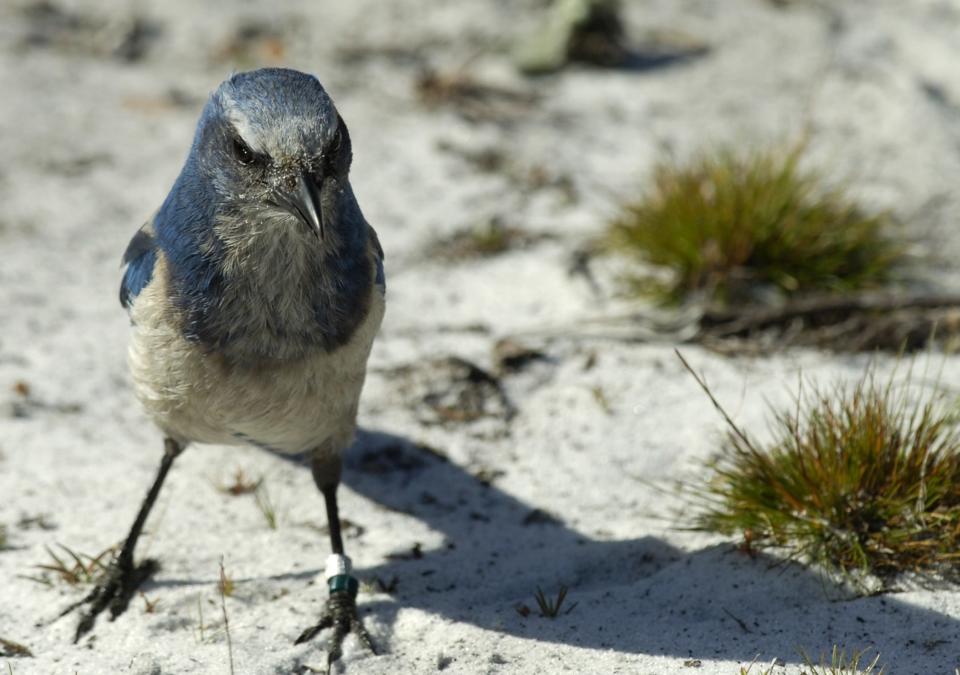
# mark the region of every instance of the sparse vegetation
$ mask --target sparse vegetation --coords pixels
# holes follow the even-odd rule
[[[59,543],[58,547],[67,555],[59,556],[49,547],[45,547],[51,561],[47,563],[38,564],[33,566],[42,571],[40,576],[25,576],[24,578],[49,586],[53,583],[50,578],[50,574],[54,575],[55,579],[72,586],[91,584],[95,582],[101,574],[105,573],[115,552],[115,547],[108,548],[95,556],[79,553]]]
[[[144,613],[149,614],[154,614],[160,601],[159,599],[151,600],[141,591],[139,594],[144,603]]]
[[[0,637],[0,656],[7,657],[32,657],[33,655],[30,649],[24,645],[18,642]],[[11,668],[8,661],[8,668],[13,669]]]
[[[751,663],[746,666],[740,666],[738,673],[740,675],[773,675],[776,664],[775,662],[765,667],[761,666],[761,670],[754,671],[754,666],[758,666],[757,657]]]
[[[35,515],[22,514],[17,522],[17,527],[22,530],[39,529],[48,531],[56,529],[57,525],[51,519],[50,514],[40,513]]]
[[[471,58],[460,67],[449,71],[439,72],[430,67],[424,67],[415,82],[414,93],[418,100],[428,109],[446,108],[455,111],[466,120],[473,122],[504,122],[525,115],[537,100],[535,94],[529,90],[512,89],[483,81],[473,76],[470,71]]]
[[[810,675],[884,675],[886,671],[882,665],[877,669],[880,658],[879,653],[871,660],[867,661],[867,650],[854,651],[848,656],[845,650],[834,645],[828,662],[823,654],[817,666],[804,650],[799,650]]]
[[[201,597],[197,596],[198,625],[197,641],[201,643],[204,642],[206,635],[206,625],[204,621]]]
[[[613,414],[613,410],[608,398],[603,388],[599,385],[590,386],[590,391],[595,401],[602,411],[607,415]]]
[[[216,489],[223,494],[234,496],[253,495],[256,506],[262,515],[268,527],[273,530],[277,529],[279,522],[279,518],[263,476],[250,476],[241,468],[236,468],[229,483],[215,483]]]
[[[540,611],[540,616],[544,618],[556,618],[560,613],[566,597],[568,590],[566,586],[561,586],[556,597],[557,598],[550,598],[538,587],[537,592],[534,596]],[[577,606],[577,602],[568,606],[565,613],[568,614]]]
[[[543,235],[532,234],[520,228],[510,226],[504,223],[502,218],[494,217],[457,231],[451,235],[434,242],[427,247],[428,257],[454,261],[467,259],[491,257],[516,249],[524,248],[544,239]]]
[[[254,490],[254,496],[257,507],[260,511],[269,529],[276,530],[278,526],[278,516],[274,505],[267,489],[266,484],[261,481]]]
[[[705,155],[685,165],[663,163],[655,169],[653,191],[645,198],[625,206],[620,216],[609,226],[608,240],[611,247],[672,271],[669,282],[643,275],[630,276],[631,287],[674,301],[694,292],[704,293],[709,299],[724,302],[750,299],[759,287],[772,287],[788,294],[822,291],[843,291],[876,287],[888,280],[905,250],[890,234],[895,221],[886,214],[867,214],[842,189],[827,187],[820,173],[800,168],[803,144],[793,148],[737,154],[729,150]]]
[[[220,575],[217,584],[218,593],[222,596],[228,597],[232,597],[235,590],[235,582],[225,572],[221,561],[220,570]]]
[[[734,423],[713,396],[703,379],[691,370],[729,426],[722,453],[712,464],[712,478],[694,498],[702,508],[694,523],[695,529],[742,535],[747,549],[776,548],[784,550],[790,557],[813,562],[861,580],[868,574],[885,581],[900,573],[937,574],[957,579],[960,544],[960,434],[955,419],[936,393],[911,391],[909,374],[902,382],[880,381],[871,369],[857,384],[821,388],[814,386],[797,394],[794,408],[773,411],[769,442],[760,444]]]
[[[221,484],[217,486],[218,491],[233,496],[239,496],[247,494],[255,493],[262,484],[264,480],[262,476],[255,478],[248,476],[242,467],[238,467],[235,471],[230,484]]]
[[[222,556],[219,563],[219,571],[220,575],[218,585],[225,634],[228,648],[229,668],[230,675],[234,675],[235,671],[233,650],[232,647],[232,640],[230,632],[228,615],[226,607],[225,598],[232,594],[233,582],[226,574],[224,568]]]
[[[803,649],[798,650],[805,664],[800,668],[799,675],[885,675],[885,667],[877,668],[880,657],[878,653],[870,662],[866,661],[868,650],[854,651],[848,656],[846,650],[834,645],[829,660],[822,654],[819,663],[815,663]],[[773,675],[777,673],[787,673],[781,661],[774,659],[768,666],[759,666],[757,657],[748,666],[741,666],[738,671],[739,675]],[[756,665],[760,670],[753,670]]]

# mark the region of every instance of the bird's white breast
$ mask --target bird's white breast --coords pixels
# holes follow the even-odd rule
[[[179,441],[227,444],[251,443],[282,452],[295,453],[325,445],[339,451],[352,441],[359,398],[365,376],[367,358],[384,313],[384,299],[381,289],[373,287],[367,315],[346,345],[328,353],[318,348],[297,359],[259,362],[255,364],[231,363],[219,354],[183,337],[179,316],[168,299],[166,262],[159,256],[149,285],[137,297],[130,311],[134,326],[128,357],[135,390],[150,417],[166,433]]]

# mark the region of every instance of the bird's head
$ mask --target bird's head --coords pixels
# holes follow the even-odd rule
[[[331,349],[345,342],[360,323],[376,280],[370,228],[363,217],[348,180],[352,151],[347,128],[321,84],[313,76],[287,69],[264,69],[233,75],[216,89],[203,110],[188,158],[174,186],[155,217],[154,229],[169,272],[171,295],[184,313],[185,334],[222,350],[229,346],[234,356],[286,358],[319,344]]]
[[[287,69],[262,69],[237,74],[222,83],[211,97],[202,114],[191,153],[194,174],[210,185],[217,198],[219,217],[229,218],[238,223],[272,223],[277,227],[302,228],[322,241],[330,237],[343,237],[336,230],[344,220],[344,200],[354,203],[347,179],[353,153],[348,129],[322,86],[314,76]]]

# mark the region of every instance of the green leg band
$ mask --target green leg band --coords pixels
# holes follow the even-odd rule
[[[355,598],[358,594],[359,584],[356,578],[349,575],[341,574],[328,579],[328,584],[330,593],[344,592],[345,591]]]

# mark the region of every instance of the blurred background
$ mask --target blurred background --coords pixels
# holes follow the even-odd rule
[[[351,545],[361,566],[402,580],[397,598],[375,590],[379,633],[392,635],[398,667],[416,670],[454,655],[465,673],[490,666],[489,653],[469,654],[448,640],[479,640],[523,672],[550,672],[558,657],[582,671],[599,657],[661,673],[700,658],[709,672],[727,672],[759,653],[796,662],[795,636],[815,652],[845,638],[878,646],[895,662],[953,671],[952,655],[901,635],[905,621],[917,634],[948,634],[953,622],[930,594],[864,638],[855,616],[878,605],[833,610],[801,572],[786,583],[724,556],[714,536],[678,532],[661,508],[683,502],[658,490],[701,469],[717,445],[719,419],[671,351],[684,342],[742,425],[763,425],[763,400],[785,401],[798,373],[856,378],[876,351],[926,347],[933,324],[952,337],[960,282],[960,39],[960,3],[955,0],[623,0],[468,0],[119,3],[106,0],[5,0],[0,6],[0,385],[0,517],[12,549],[0,554],[5,581],[30,572],[52,540],[94,554],[120,537],[160,454],[159,440],[132,397],[125,369],[127,319],[117,302],[120,257],[131,235],[159,206],[177,176],[208,93],[234,71],[281,65],[313,73],[325,85],[350,129],[355,156],[350,180],[385,249],[389,311],[372,357],[344,514],[360,526]],[[226,546],[251,608],[247,629],[263,616],[293,634],[298,619],[293,599],[277,600],[281,619],[262,608],[292,564],[308,571],[319,564],[316,532],[295,524],[321,516],[306,471],[252,451],[186,452],[155,543],[175,579],[163,601],[177,618],[149,615],[135,633],[144,673],[177,646]],[[714,578],[736,580],[717,593],[736,612],[738,587],[756,582],[754,608],[782,590],[780,605],[758,609],[783,630],[748,637],[717,605],[707,609],[671,584],[686,566],[709,589]],[[238,468],[265,479],[289,529],[266,528],[253,506],[240,511],[210,483],[226,482]],[[20,580],[0,604],[0,634],[23,619],[39,620],[73,591]],[[533,624],[516,609],[540,585],[567,585],[580,605],[567,624]],[[25,631],[19,639],[91,669],[130,662],[131,654],[72,656],[62,635]],[[310,660],[284,651],[265,657],[259,637],[239,648],[252,673]],[[443,602],[429,591],[504,551],[510,551]],[[180,663],[178,673],[222,663],[219,642],[199,640],[200,666]],[[582,627],[604,625],[611,587],[626,597],[607,636]],[[757,313],[812,299],[815,309],[759,322]],[[867,314],[829,304],[864,293],[875,303]],[[447,468],[409,457],[410,444],[438,450]],[[453,541],[462,546],[452,559],[418,556]],[[839,614],[837,625],[803,624],[816,611]],[[688,612],[697,615],[696,630],[678,639]],[[54,531],[29,525],[46,513]],[[420,580],[421,566],[448,571]],[[176,539],[188,529],[200,544]]]

